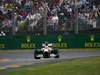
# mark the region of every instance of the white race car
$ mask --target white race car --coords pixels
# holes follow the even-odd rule
[[[46,43],[42,45],[43,47],[43,48],[35,50],[34,53],[34,58],[36,59],[40,59],[41,57],[45,58],[56,57],[54,58],[59,58],[59,53],[58,49],[54,49],[52,48],[52,44],[48,44]]]

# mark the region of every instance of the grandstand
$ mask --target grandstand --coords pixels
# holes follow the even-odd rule
[[[6,34],[4,35],[9,35],[26,34],[55,34],[59,33],[63,34],[86,33],[100,33],[100,1],[98,0],[0,0],[0,32],[2,32]]]

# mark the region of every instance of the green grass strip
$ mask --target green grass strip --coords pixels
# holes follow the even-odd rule
[[[92,57],[80,59],[76,59],[68,61],[62,62],[51,64],[47,64],[39,66],[36,66],[32,68],[28,68],[24,70],[14,72],[10,72],[4,75],[100,75],[100,57],[99,56],[97,57]]]

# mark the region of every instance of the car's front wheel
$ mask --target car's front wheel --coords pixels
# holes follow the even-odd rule
[[[38,51],[34,51],[34,59],[40,59],[40,57],[38,57],[38,53],[39,55]]]
[[[60,56],[57,54],[55,57],[55,58],[59,58]]]

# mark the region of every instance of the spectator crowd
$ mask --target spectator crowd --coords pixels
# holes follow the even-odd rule
[[[68,25],[73,26],[70,28],[74,29],[75,27],[76,21],[78,21],[79,22],[78,24],[80,25],[80,21],[81,22],[85,22],[82,25],[86,24],[91,26],[93,28],[100,28],[100,1],[98,0],[0,0],[0,33],[5,33],[5,35],[14,35],[19,33],[23,34],[24,33],[30,34],[28,33],[43,33],[44,28],[46,24],[47,30],[48,31],[67,31],[68,27]],[[77,18],[79,19],[76,19]]]

